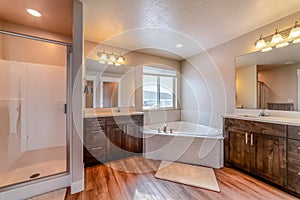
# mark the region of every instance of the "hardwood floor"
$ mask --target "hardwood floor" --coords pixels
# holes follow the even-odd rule
[[[112,162],[105,165],[101,165],[90,167],[85,169],[85,189],[83,192],[72,195],[71,196],[69,188],[66,196],[66,200],[90,200],[94,199],[109,200],[142,200],[146,199],[171,200],[175,199],[179,200],[195,199],[199,200],[218,199],[230,199],[245,200],[258,199],[260,200],[299,199],[238,171],[229,168],[215,169],[215,172],[221,191],[220,193],[158,179],[154,177],[156,170],[160,164],[160,161],[148,160],[142,157],[132,157],[121,160]]]

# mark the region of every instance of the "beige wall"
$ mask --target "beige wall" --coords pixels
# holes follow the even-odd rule
[[[244,108],[246,109],[257,108],[257,67],[258,66],[254,65],[253,66],[243,67],[237,68],[236,73],[236,104],[237,108]]]
[[[233,113],[235,108],[235,59],[237,56],[255,51],[254,43],[258,38],[260,34],[269,35],[273,34],[275,29],[278,28],[281,30],[291,27],[295,21],[298,21],[300,17],[300,10],[298,12],[269,24],[251,32],[245,34],[237,38],[216,47],[208,50],[209,55],[210,55],[218,67],[224,82],[226,90],[227,102],[227,107],[226,112]]]
[[[283,66],[270,69],[264,70],[258,72],[258,80],[262,82],[266,85],[266,87],[264,91],[265,95],[265,103],[264,107],[267,108],[267,103],[293,103],[294,105],[294,109],[298,111],[298,87],[297,89],[298,82],[297,84],[298,78],[297,73],[298,65],[283,65]]]
[[[237,56],[255,51],[254,44],[258,38],[260,34],[267,35],[273,34],[275,29],[277,28],[281,30],[291,27],[295,21],[298,21],[300,17],[300,10],[298,12],[255,30],[245,34],[237,38],[215,47],[192,58],[197,65],[197,71],[201,74],[203,70],[207,70],[203,67],[210,68],[214,68],[215,70],[208,73],[204,76],[198,76],[199,80],[199,84],[201,81],[208,82],[212,82],[206,85],[211,88],[211,92],[220,93],[215,98],[219,99],[221,100],[212,103],[212,107],[218,107],[221,103],[223,108],[219,108],[221,111],[224,110],[224,113],[234,113],[235,109],[235,58]],[[219,85],[217,86],[211,80],[217,80],[221,78],[225,94],[222,94]],[[194,83],[190,86],[196,90],[198,86],[198,82]],[[182,95],[182,101],[185,101],[190,95]],[[219,123],[221,125],[222,121],[220,120],[219,122],[215,121],[215,123]],[[216,76],[217,73],[220,73],[220,77]],[[188,88],[182,88],[182,91],[186,90]],[[210,59],[210,63],[206,61]],[[198,107],[194,107],[195,111]],[[215,112],[214,110],[211,112]]]
[[[66,66],[66,47],[61,45],[52,44],[23,38],[0,34],[0,57],[5,60],[25,62],[52,65],[62,66]],[[69,36],[61,35],[27,27],[6,22],[0,21],[0,25],[1,29],[8,31],[34,36],[66,42],[71,42],[71,37]]]
[[[85,41],[84,47],[85,57],[92,59],[97,60],[97,52],[105,50],[103,48],[107,51],[118,52],[127,52],[123,54],[126,60],[125,65],[131,66],[135,67],[135,106],[137,111],[142,111],[142,66],[147,65],[155,67],[170,69],[170,68],[176,70],[180,75],[181,71],[181,63],[178,61],[157,56],[138,52],[134,51],[128,51],[120,48],[112,47],[105,45],[99,45],[96,43],[88,41]],[[176,121],[181,119],[180,110],[164,110],[162,111],[145,111],[145,124],[154,123],[159,123],[169,121]],[[181,104],[181,83],[180,85],[181,80],[181,76],[179,76],[178,81],[178,97],[179,107]]]

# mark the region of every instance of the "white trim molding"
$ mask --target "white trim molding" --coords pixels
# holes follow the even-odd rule
[[[71,194],[74,194],[80,192],[84,190],[84,179],[81,180],[73,183],[71,183]]]

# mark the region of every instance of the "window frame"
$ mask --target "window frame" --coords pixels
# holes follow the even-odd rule
[[[156,110],[174,110],[178,108],[178,103],[176,99],[176,97],[178,93],[178,72],[175,70],[171,70],[177,73],[174,75],[159,75],[159,74],[143,72],[142,74],[143,78],[143,87],[144,85],[144,75],[152,76],[156,77],[157,97],[157,103],[156,101],[157,108],[153,109],[155,108],[144,108],[144,97],[142,97],[142,109],[143,111]],[[161,107],[160,104],[160,88],[161,84],[160,83],[160,78],[162,77],[168,77],[172,78],[173,81],[172,86],[173,86],[172,91],[172,96],[173,106],[171,107]],[[158,67],[155,67],[148,66],[146,67],[156,68]],[[142,93],[144,93],[144,91],[142,88]],[[160,69],[162,68],[157,68]]]

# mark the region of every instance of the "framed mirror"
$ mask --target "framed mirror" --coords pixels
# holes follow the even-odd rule
[[[86,81],[85,92],[86,108],[108,108],[115,107],[131,107],[135,106],[135,67],[125,65],[117,66],[102,64],[95,60],[90,59],[86,59]]]
[[[296,111],[300,111],[300,44],[290,44],[289,46],[282,48],[274,49],[268,52],[256,52],[236,57],[236,108],[243,109],[264,109],[275,110]]]

